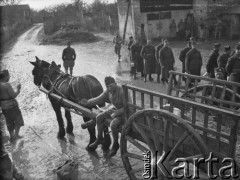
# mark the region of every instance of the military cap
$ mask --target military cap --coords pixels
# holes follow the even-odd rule
[[[227,51],[231,50],[231,47],[229,45],[225,45],[227,46],[224,46],[224,50]]]
[[[114,78],[110,76],[106,76],[108,77],[105,77],[105,85],[107,86],[113,83],[116,83]]]
[[[217,48],[218,48],[222,45],[219,43],[214,43],[214,47]]]

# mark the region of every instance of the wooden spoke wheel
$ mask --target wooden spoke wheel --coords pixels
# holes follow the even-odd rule
[[[194,129],[190,124],[181,118],[165,110],[146,109],[137,112],[132,115],[128,120],[124,126],[121,136],[121,155],[124,166],[128,175],[132,179],[143,179],[142,175],[144,170],[144,158],[143,153],[151,151],[151,163],[154,168],[155,166],[153,161],[157,159],[158,160],[164,153],[168,153],[164,165],[167,169],[168,173],[172,171],[173,167],[178,166],[175,162],[176,158],[185,158],[188,162],[192,163],[193,158],[206,158],[209,154],[208,149],[198,133]],[[157,173],[158,178],[166,177],[167,174],[163,175],[158,167],[157,169],[153,170],[158,173],[151,172],[154,177]]]

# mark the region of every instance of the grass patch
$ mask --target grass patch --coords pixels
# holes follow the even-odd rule
[[[69,41],[73,43],[90,43],[95,42],[99,40],[99,38],[94,35],[94,34],[90,32],[86,32],[79,30],[60,30],[50,35],[46,35],[42,38],[41,42],[42,40],[41,44],[48,44],[63,45],[67,45],[65,44]]]

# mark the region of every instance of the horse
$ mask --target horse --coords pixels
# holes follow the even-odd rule
[[[32,74],[34,78],[34,84],[39,87],[42,86],[49,91],[67,99],[73,102],[78,103],[83,98],[88,99],[93,98],[99,96],[103,92],[103,88],[99,81],[93,76],[89,75],[74,77],[69,76],[71,75],[66,74],[60,70],[61,65],[57,65],[54,61],[51,64],[47,62],[36,57],[36,62],[30,62],[34,67],[32,71]],[[64,138],[65,134],[64,123],[61,112],[61,107],[64,107],[64,104],[48,95],[50,101],[54,111],[55,111],[59,128],[57,137],[61,139]],[[73,131],[73,126],[71,118],[71,112],[65,109],[65,116],[67,120],[67,124],[66,131],[69,134],[74,136]],[[95,142],[96,138],[95,127],[93,126],[87,128],[90,136],[90,140],[86,150],[92,151],[96,150],[89,147],[91,143]],[[108,149],[111,143],[111,139],[107,127],[104,132],[104,136],[105,140],[102,149]],[[84,122],[87,122],[91,119],[83,116]],[[100,107],[102,107],[106,104],[99,104]],[[95,107],[93,107],[86,107],[91,109]]]

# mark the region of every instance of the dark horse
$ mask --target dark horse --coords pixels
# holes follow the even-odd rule
[[[30,62],[34,67],[32,73],[34,77],[34,84],[40,87],[41,85],[46,89],[73,102],[77,103],[83,98],[88,99],[96,97],[102,93],[103,89],[99,81],[94,77],[90,75],[81,76],[77,77],[71,77],[67,74],[63,73],[60,69],[61,66],[56,64],[54,61],[51,64],[47,62],[36,57],[36,62]],[[56,114],[57,119],[59,127],[58,138],[64,138],[65,134],[64,123],[61,113],[61,107],[65,106],[59,101],[52,98],[49,94],[49,99]],[[66,132],[73,135],[73,126],[70,112],[67,110],[65,110],[65,115],[67,122]],[[93,143],[96,139],[95,131],[95,127],[88,127],[88,131],[90,136],[90,141],[86,149],[89,150],[96,150],[89,148],[89,144]],[[111,143],[111,141],[107,128],[104,133],[105,140],[105,144],[103,144],[103,149],[108,149]],[[83,117],[84,122],[88,122],[91,118]],[[104,106],[104,104],[100,104],[99,106]],[[94,107],[89,107],[90,109]]]

